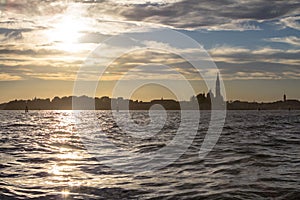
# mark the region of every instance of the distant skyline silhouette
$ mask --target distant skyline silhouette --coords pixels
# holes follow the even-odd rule
[[[193,100],[181,102],[171,99],[155,99],[151,101],[147,102],[136,100],[123,99],[122,97],[112,99],[108,97],[94,98],[89,97],[85,96],[77,97],[72,96],[66,97],[56,97],[50,100],[50,98],[44,99],[40,99],[36,98],[31,100],[15,100],[5,103],[0,104],[0,110],[27,110],[25,109],[34,110],[72,110],[72,100],[76,99],[77,101],[82,102],[78,108],[75,108],[75,110],[111,110],[113,105],[119,105],[117,110],[127,110],[127,107],[120,106],[129,103],[129,110],[148,110],[152,106],[156,104],[162,105],[165,109],[170,110],[180,110],[180,104],[188,105],[192,101],[198,101],[199,105],[199,109],[204,110],[211,110],[211,104],[210,93],[208,93],[206,97],[205,94],[200,94]],[[288,100],[282,100],[266,103],[251,102],[239,101],[240,100],[225,102],[228,110],[300,110],[300,100]],[[95,105],[95,108],[91,107],[86,107],[86,104]]]
[[[233,100],[224,99],[221,89],[220,77],[219,73],[217,73],[216,78],[216,80],[214,88],[207,89],[207,93],[203,92],[195,96],[194,95],[189,98],[190,99],[180,100],[176,99],[176,97],[166,88],[162,87],[164,89],[159,93],[159,97],[158,97],[148,100],[134,98],[128,99],[127,100],[134,102],[149,102],[163,100],[163,98],[166,102],[166,99],[173,101],[179,101],[177,102],[188,101],[198,101],[203,103],[204,102],[211,101],[212,100],[220,103],[221,102],[229,102],[229,103],[234,101],[237,102],[243,101],[244,102],[253,102],[257,103],[258,102],[254,100],[252,101],[245,101],[237,99]],[[290,99],[285,92],[284,94],[283,92],[282,97],[283,102],[290,101],[288,102],[295,101],[299,101],[296,99]],[[115,98],[110,97],[112,96],[105,95],[100,98],[115,99],[123,99],[123,97],[122,96]],[[142,86],[146,88],[146,89],[142,94],[148,93],[149,91],[149,85],[145,85],[147,86]],[[162,86],[158,85],[151,86],[157,89],[161,87]],[[68,96],[63,96],[60,98],[68,98],[75,95],[70,95]],[[56,99],[60,99],[59,95],[55,97],[53,97],[52,101]],[[41,99],[43,98],[37,98],[36,96],[31,100],[36,101],[37,99]],[[276,102],[281,98],[277,98],[273,101],[271,101],[271,103]],[[43,100],[49,101],[50,103],[50,98],[46,98]],[[227,92],[224,88],[223,92]],[[2,102],[2,104],[6,103],[8,102]],[[94,98],[99,99],[97,96]],[[25,100],[30,101],[30,99]],[[14,100],[17,101],[17,99]],[[85,96],[87,95],[82,95]]]
[[[201,93],[196,96],[191,96],[190,101],[177,101],[173,99],[154,99],[150,101],[144,101],[128,99],[124,99],[123,97],[111,98],[107,96],[94,98],[86,96],[72,96],[58,97],[43,99],[36,98],[29,100],[15,100],[0,104],[0,110],[25,110],[27,113],[27,110],[73,110],[71,109],[80,110],[128,110],[126,109],[135,110],[149,110],[154,105],[162,105],[167,110],[178,110],[182,109],[181,106],[186,107],[183,109],[194,109],[192,103],[197,102],[200,110],[210,110],[213,101],[217,104],[216,109],[238,110],[300,110],[300,101],[296,99],[288,99],[286,95],[283,95],[281,100],[270,102],[262,102],[260,103],[256,102],[238,101],[240,100],[232,101],[224,101],[220,93],[218,94],[218,87],[216,91],[218,95],[214,95],[214,93],[210,90],[207,94]],[[73,102],[76,102],[76,108],[73,107]]]
[[[288,87],[285,87],[286,84],[282,84],[283,80],[266,81],[263,85],[266,84],[272,89],[265,88],[261,86],[261,82],[250,80],[242,82],[232,81],[225,81],[224,82],[227,100],[233,101],[238,100],[244,101],[271,102],[281,99],[283,94],[286,94],[288,99],[300,99],[299,92],[291,89],[293,87],[300,85],[300,81],[286,81]],[[15,82],[14,84],[5,82],[1,82],[0,86],[0,90],[2,94],[0,97],[0,103],[4,103],[16,99],[33,99],[34,97],[41,98],[53,98],[56,96],[72,96],[73,86],[73,81],[43,81],[39,80],[37,81],[29,81],[29,85],[27,81]],[[160,99],[161,97],[170,99],[175,99],[174,95],[165,89],[150,85],[142,88],[133,95],[132,99],[137,99],[145,101],[149,101],[153,99]],[[105,81],[101,83],[102,87],[97,90],[95,95],[99,97],[104,96],[112,96],[111,92],[116,81]],[[207,93],[209,90],[203,81],[191,81],[191,84],[197,94],[203,92]],[[180,85],[180,81],[177,81]]]
[[[284,93],[281,100],[267,103],[262,102],[260,103],[254,101],[250,102],[237,100],[233,101],[224,99],[221,89],[219,73],[217,73],[215,85],[215,93],[212,91],[213,87],[206,93],[201,93],[191,96],[189,100],[164,99],[164,95],[162,92],[160,99],[153,99],[149,101],[136,100],[132,99],[125,99],[122,97],[112,98],[108,96],[98,97],[93,98],[85,95],[79,96],[65,96],[61,98],[57,96],[50,100],[50,98],[42,99],[36,98],[36,97],[31,100],[15,100],[0,104],[0,109],[5,109],[20,110],[25,109],[26,113],[28,109],[41,110],[56,110],[54,109],[63,110],[81,109],[86,110],[94,109],[99,110],[107,110],[118,109],[124,110],[128,109],[139,110],[148,110],[152,105],[159,104],[168,110],[180,110],[182,105],[187,107],[184,109],[195,109],[195,107],[188,106],[194,102],[197,102],[200,110],[207,110],[212,109],[212,104],[215,104],[215,109],[230,109],[234,110],[239,109],[243,110],[246,109],[252,110],[271,109],[300,109],[300,101],[296,99],[288,99],[287,95]],[[77,102],[75,109],[73,104],[76,100]]]

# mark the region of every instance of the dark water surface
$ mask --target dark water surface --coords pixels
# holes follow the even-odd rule
[[[21,111],[0,111],[0,199],[165,199],[300,199],[300,111],[228,111],[222,135],[213,150],[202,161],[198,156],[199,149],[207,130],[209,117],[209,111],[202,112],[201,121],[197,136],[187,152],[176,161],[167,167],[156,171],[130,173],[113,169],[101,162],[88,153],[77,132],[73,113],[69,111],[31,111],[27,114]],[[120,130],[114,121],[110,112],[106,111],[97,111],[98,121],[102,129],[119,148],[123,148],[133,152],[143,153],[157,150],[166,144],[176,132],[180,121],[180,113],[175,111],[168,113],[168,119],[162,131],[151,138],[140,140],[133,139]],[[132,114],[137,124],[146,123],[149,118],[146,112],[140,111]],[[91,120],[89,112],[82,112],[86,123]]]

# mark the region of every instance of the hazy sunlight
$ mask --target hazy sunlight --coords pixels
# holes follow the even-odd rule
[[[77,45],[78,40],[82,34],[81,31],[84,29],[85,25],[83,21],[79,17],[66,15],[68,16],[65,16],[53,26],[53,28],[49,30],[46,34],[49,41],[49,42],[54,43],[56,44],[54,44],[58,49],[66,51],[80,51],[78,43]]]

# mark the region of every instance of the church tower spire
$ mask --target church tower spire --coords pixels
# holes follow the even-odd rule
[[[216,98],[220,98],[221,97],[220,86],[219,73],[217,73],[216,87],[215,90],[216,88],[215,95],[216,93]]]

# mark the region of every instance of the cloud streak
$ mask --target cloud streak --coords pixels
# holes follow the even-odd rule
[[[267,39],[267,41],[269,41],[279,43],[284,43],[288,44],[292,46],[299,47],[300,45],[300,38],[296,36],[290,36],[288,37],[281,37],[281,38],[279,37]]]

